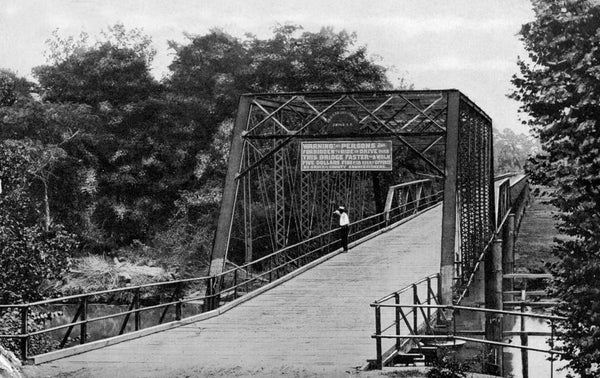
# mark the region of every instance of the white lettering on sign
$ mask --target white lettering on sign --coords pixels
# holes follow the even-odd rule
[[[388,140],[384,141],[301,141],[301,171],[392,171],[392,142]]]

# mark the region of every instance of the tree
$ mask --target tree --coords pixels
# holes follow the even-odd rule
[[[523,134],[517,134],[508,128],[501,131],[494,129],[494,145],[493,149],[494,153],[494,168],[496,174],[512,172],[522,172],[529,157],[535,155],[539,149],[538,141],[534,138]]]
[[[23,78],[19,78],[17,75],[10,71],[5,69],[0,69],[0,107],[13,105],[18,99],[28,95],[35,85]]]
[[[173,97],[194,105],[186,115],[204,131],[203,140],[213,140],[218,126],[231,121],[235,116],[239,95],[246,92],[360,90],[379,90],[392,88],[386,76],[386,69],[373,61],[368,55],[365,47],[355,47],[356,36],[343,31],[337,33],[331,28],[324,28],[317,32],[303,32],[299,25],[280,25],[274,29],[273,37],[263,40],[251,35],[241,40],[216,29],[203,36],[186,35],[190,42],[184,46],[170,41],[170,46],[175,52],[175,57],[170,67],[172,74],[166,81],[167,88]],[[206,179],[212,179],[209,174],[223,172],[223,169],[206,171]]]
[[[197,151],[194,172],[197,182],[182,193],[177,201],[178,217],[185,216],[197,233],[212,236],[216,222],[226,167],[233,122],[240,94],[250,92],[322,91],[383,90],[391,87],[385,75],[386,69],[373,61],[368,55],[365,47],[355,47],[356,36],[343,31],[335,33],[332,28],[324,28],[317,32],[303,32],[301,26],[283,25],[275,28],[270,38],[262,39],[249,35],[242,39],[236,38],[220,30],[213,30],[208,34],[200,36],[187,35],[188,44],[169,43],[176,56],[170,66],[172,74],[165,82],[171,97],[191,106],[179,108],[197,128],[198,140],[211,141]],[[204,242],[202,250],[209,254],[210,245]]]
[[[558,188],[551,201],[560,211],[560,232],[572,237],[558,242],[553,251],[560,261],[551,267],[554,277],[553,294],[561,299],[558,313],[569,318],[563,323],[562,348],[570,368],[583,377],[596,377],[600,376],[600,268],[600,129],[600,2],[584,0],[534,0],[535,20],[522,26],[521,37],[529,54],[528,60],[519,60],[520,74],[512,79],[515,89],[512,97],[520,101],[522,111],[530,116],[529,125],[541,142],[542,152],[532,160],[531,170],[532,178],[538,183]]]
[[[78,221],[72,214],[82,207],[76,203],[84,204],[84,199],[78,187],[79,183],[76,177],[85,166],[93,163],[89,147],[91,141],[90,132],[97,123],[97,118],[92,114],[89,106],[77,104],[54,104],[37,100],[28,93],[18,93],[14,102],[9,106],[0,106],[0,139],[28,142],[36,146],[35,151],[31,153],[32,161],[36,168],[34,172],[34,183],[30,194],[44,203],[44,221],[47,229],[52,217],[51,213],[57,213],[61,223],[72,229]]]
[[[366,47],[355,48],[356,34],[343,31],[336,33],[331,27],[323,28],[318,32],[301,32],[302,27],[295,25],[283,25],[275,28],[273,38],[265,40],[253,38],[246,41],[251,58],[254,78],[247,89],[254,92],[285,91],[349,91],[390,89],[391,86],[385,74],[386,70],[368,57]]]
[[[98,46],[83,50],[78,50],[63,61],[55,64],[36,67],[34,73],[44,91],[44,100],[52,102],[64,102],[81,103],[96,106],[104,102],[108,103],[114,106],[123,105],[146,98],[154,92],[159,90],[159,86],[151,76],[146,58],[133,49],[120,47],[107,42]]]
[[[31,142],[7,140],[0,143],[0,160],[4,163],[0,169],[0,179],[3,183],[3,191],[0,196],[0,263],[2,267],[0,283],[1,303],[8,303],[20,300],[39,300],[44,294],[39,289],[46,280],[59,279],[68,268],[69,258],[78,245],[76,236],[68,232],[59,224],[39,224],[40,204],[32,201],[31,188],[37,171],[36,156],[40,149]]]
[[[84,141],[86,156],[76,156],[84,164],[79,171],[87,186],[81,190],[90,195],[92,203],[85,206],[86,226],[91,230],[97,227],[104,235],[96,235],[95,240],[114,246],[126,245],[135,239],[146,240],[157,228],[162,226],[171,213],[176,194],[188,180],[182,167],[191,164],[194,154],[187,152],[194,139],[187,120],[182,121],[175,103],[162,94],[162,86],[150,75],[150,66],[154,53],[150,39],[137,29],[128,31],[119,23],[103,33],[103,39],[92,45],[88,44],[86,35],[76,42],[73,38],[61,39],[56,32],[50,43],[49,64],[35,68],[45,104],[68,106],[88,106],[96,121],[76,138]]]

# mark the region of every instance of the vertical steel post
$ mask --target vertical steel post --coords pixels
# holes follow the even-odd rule
[[[418,310],[420,310],[416,307],[413,307],[413,329],[415,334],[417,334],[418,326]],[[416,284],[412,284],[413,292],[413,304],[417,306],[418,298],[417,288]]]
[[[376,337],[376,369],[380,370],[383,368],[382,345],[381,337]],[[375,309],[376,326],[375,335],[380,336],[381,334],[381,308],[378,306],[376,306]]]
[[[522,378],[529,378],[528,371],[529,373],[528,365],[529,367],[528,360],[528,349],[521,349],[522,367]],[[526,327],[525,324],[525,316],[520,316],[520,329],[521,333],[520,336],[522,346],[528,346],[528,336],[525,332]],[[524,289],[522,295],[521,312],[525,314],[525,302],[524,304],[526,294]]]
[[[86,342],[87,338],[87,323],[88,301],[88,297],[86,296],[82,298],[82,300],[81,307],[82,305],[81,320],[84,322],[80,324],[80,344],[84,344]]]
[[[243,188],[244,218],[244,222],[245,258],[245,264],[251,263],[253,259],[253,251],[252,228],[252,197],[251,182],[250,178],[251,176],[251,172],[248,172],[245,176],[243,180]],[[250,166],[250,151],[246,151],[246,167]]]
[[[29,306],[21,307],[21,331],[20,346],[21,358],[24,362],[27,359],[28,355],[29,340],[28,329],[28,322]]]
[[[430,297],[431,289],[431,281],[429,277],[427,277],[427,299],[426,301],[427,305],[431,305],[431,295]],[[430,328],[431,325],[431,309],[429,306],[427,309],[427,323]]]
[[[503,230],[503,241],[502,262],[503,274],[510,274],[514,273],[514,256],[515,234],[515,213],[510,213],[507,218]],[[513,279],[505,279],[503,285],[504,290],[509,291],[513,291]],[[512,296],[510,299],[512,300]]]
[[[401,330],[400,329],[400,309],[399,307],[395,307],[395,327],[396,335],[400,335]],[[397,337],[395,340],[395,350],[398,351],[400,350],[401,343],[399,338]],[[395,301],[396,306],[399,306],[400,302],[400,296],[398,292],[394,293]]]
[[[237,299],[237,291],[238,273],[238,269],[235,269],[234,272],[234,299]]]
[[[460,95],[458,91],[453,91],[448,93],[447,97],[448,109],[447,113],[446,132],[445,167],[442,229],[441,252],[441,257],[440,266],[442,295],[441,296],[441,303],[445,305],[452,305],[452,291],[454,272],[454,256],[456,247],[457,199],[458,137],[459,139],[459,111]]]
[[[554,343],[555,331],[554,320],[551,320],[551,330],[550,349],[553,350],[554,348]],[[551,374],[551,378],[553,378],[554,374],[554,354],[550,352],[550,362]]]
[[[242,138],[242,134],[247,125],[250,108],[250,98],[241,95],[240,99],[233,134],[228,166],[222,198],[221,206],[211,256],[211,261],[208,275],[215,276],[222,272],[226,257],[233,218],[239,181],[236,176],[240,171],[242,160],[244,142]]]
[[[135,311],[134,316],[134,326],[136,332],[140,329],[140,311],[139,313],[140,305],[140,289],[136,287],[134,294],[134,299],[135,303],[134,308]]]
[[[183,291],[182,284],[177,282],[176,286],[175,291],[176,289],[175,298],[177,299],[177,303],[175,305],[175,320],[178,321],[182,319],[182,303]]]
[[[491,251],[488,251],[485,258],[485,303],[487,309],[503,310],[502,291],[502,239],[495,239],[493,243]],[[502,342],[503,332],[502,328],[503,322],[503,318],[502,314],[494,313],[486,313],[485,334],[486,340]],[[503,365],[503,348],[498,346],[491,346],[487,348],[488,356],[486,370],[488,374],[497,375],[502,375]]]

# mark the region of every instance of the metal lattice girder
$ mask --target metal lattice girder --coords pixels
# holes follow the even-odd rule
[[[388,187],[428,176],[445,179],[444,213],[442,249],[450,252],[451,266],[454,262],[454,251],[457,246],[466,271],[472,265],[476,250],[489,232],[488,228],[478,226],[480,220],[485,223],[488,203],[493,193],[484,188],[492,182],[486,176],[491,170],[491,130],[490,118],[459,92],[454,90],[433,90],[429,91],[396,91],[329,93],[267,93],[242,96],[233,134],[233,140],[220,215],[212,253],[211,274],[218,273],[226,259],[241,262],[257,258],[338,226],[332,214],[335,206],[342,204],[348,207],[352,222],[375,214]],[[300,141],[323,140],[391,140],[394,161],[390,172],[299,172]],[[357,120],[350,128],[335,129],[333,119],[340,113],[348,113]],[[417,210],[423,191],[412,191],[404,194],[403,204]],[[245,161],[241,156],[245,144]],[[466,199],[475,201],[467,205]]]
[[[283,151],[277,151],[274,155],[273,173],[274,173],[274,188],[275,222],[275,235],[276,247],[279,249],[284,247],[286,243],[286,223],[285,200],[285,178],[284,155]]]

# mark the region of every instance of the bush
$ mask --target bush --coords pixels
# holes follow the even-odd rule
[[[459,361],[454,354],[443,350],[433,362],[431,369],[427,373],[427,378],[456,378],[467,377],[466,373],[470,370],[471,366],[469,363]]]
[[[14,309],[0,313],[0,334],[6,335],[19,334],[21,329],[21,313],[20,309]],[[35,355],[45,353],[57,349],[59,342],[51,338],[50,334],[43,334],[32,336],[29,341],[29,355]],[[39,331],[45,328],[45,321],[50,319],[57,314],[50,312],[31,312],[28,317],[28,332],[32,332]],[[14,353],[20,357],[20,339],[7,339],[1,338],[0,345]]]
[[[47,293],[40,292],[40,287],[50,280],[61,279],[63,274],[68,270],[70,263],[69,257],[78,244],[76,236],[69,233],[60,225],[53,225],[49,231],[45,231],[38,225],[23,227],[21,223],[5,219],[7,223],[0,220],[0,267],[0,290],[3,294],[0,303],[13,303],[21,301],[30,301],[43,298]]]

